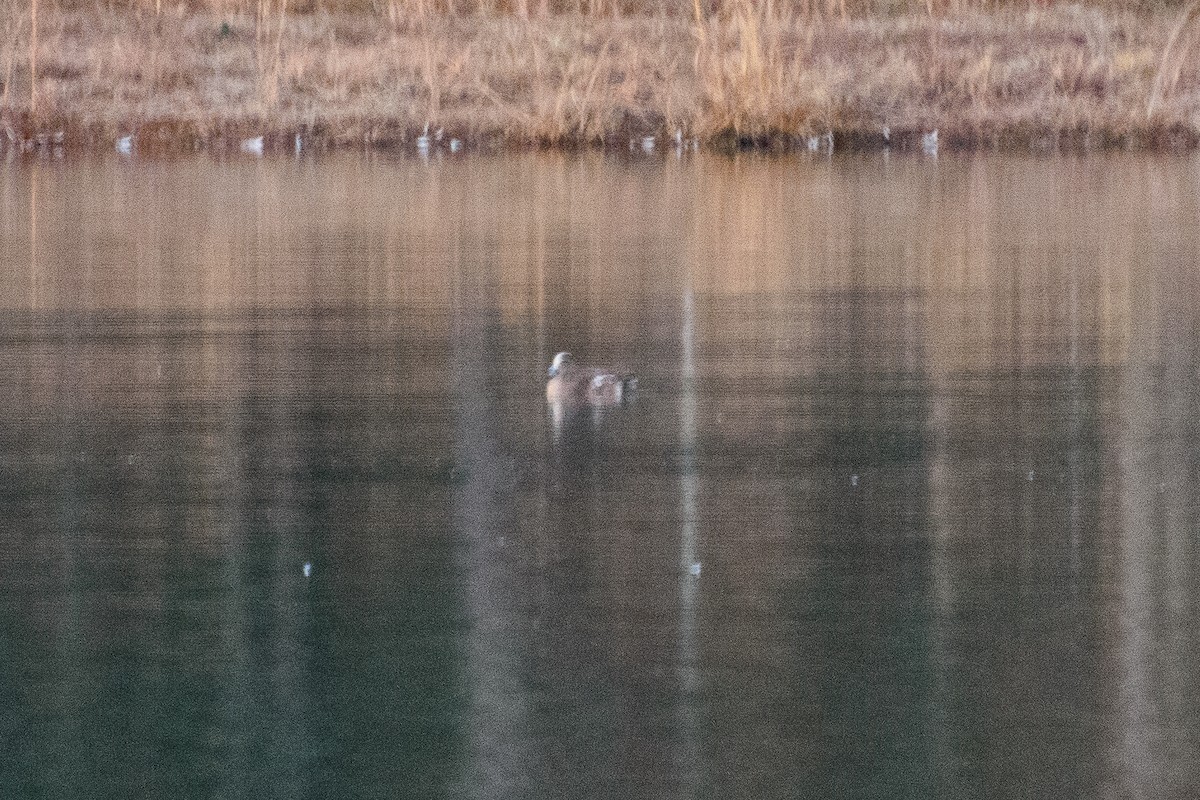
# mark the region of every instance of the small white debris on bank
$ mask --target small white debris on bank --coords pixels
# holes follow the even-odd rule
[[[921,142],[923,152],[927,155],[934,156],[938,155],[939,137],[938,129],[934,129],[933,131],[925,133],[922,137]]]

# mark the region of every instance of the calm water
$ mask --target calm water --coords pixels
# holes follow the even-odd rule
[[[0,792],[3,797],[1192,798],[1200,791],[1200,163],[1188,157],[675,158],[528,155],[436,161],[350,156],[295,160],[11,161],[0,169]],[[638,371],[641,394],[625,409],[552,413],[541,396],[546,364],[557,350]]]

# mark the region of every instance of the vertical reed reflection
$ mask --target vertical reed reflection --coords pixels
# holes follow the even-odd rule
[[[676,762],[681,773],[679,780],[685,796],[702,797],[701,719],[698,709],[702,688],[698,646],[698,627],[700,580],[702,573],[700,529],[702,522],[699,500],[700,487],[696,461],[696,451],[699,439],[697,406],[698,394],[696,367],[696,321],[695,300],[689,279],[683,287],[683,304],[680,337],[680,426],[679,439],[680,464],[679,492],[680,498],[679,623],[677,664],[679,692],[677,700],[679,753]]]
[[[510,554],[524,543],[518,534],[517,505],[513,496],[517,474],[513,462],[505,453],[504,370],[508,363],[496,295],[495,263],[486,258],[477,263],[459,263],[454,280],[452,359],[445,367],[451,371],[455,428],[453,459],[453,527],[456,536],[469,626],[462,655],[468,692],[465,726],[468,740],[463,769],[457,780],[469,797],[526,796],[537,786],[537,777],[548,772],[542,752],[530,746],[535,736],[532,706],[537,703],[527,690],[527,681],[538,667],[537,648],[529,643],[536,635],[537,617],[528,615],[530,598]]]
[[[28,308],[35,309],[39,307],[39,301],[37,290],[39,276],[38,219],[39,204],[38,197],[38,181],[39,169],[35,165],[29,172],[29,208],[28,212],[29,220],[29,287]]]
[[[1200,554],[1195,535],[1200,522],[1200,505],[1193,487],[1200,476],[1200,392],[1195,381],[1200,367],[1200,313],[1195,302],[1200,284],[1191,259],[1183,260],[1168,239],[1145,254],[1158,263],[1165,279],[1148,298],[1144,324],[1131,343],[1131,365],[1125,372],[1120,389],[1118,451],[1123,478],[1120,490],[1120,536],[1113,547],[1111,622],[1113,680],[1107,691],[1114,710],[1112,752],[1112,793],[1153,796],[1186,796],[1198,787],[1194,766],[1200,753],[1194,722],[1200,717],[1200,674],[1195,657],[1200,640],[1194,621],[1199,604]]]

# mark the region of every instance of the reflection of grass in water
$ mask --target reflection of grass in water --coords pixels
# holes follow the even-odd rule
[[[42,13],[38,84],[44,124],[65,126],[74,137],[104,139],[137,130],[138,146],[182,146],[262,132],[281,145],[297,132],[336,143],[411,143],[424,128],[473,141],[627,144],[632,136],[689,137],[734,143],[786,143],[831,129],[842,136],[879,139],[886,124],[901,144],[936,126],[945,140],[989,143],[1086,132],[1094,142],[1172,132],[1195,138],[1192,120],[1194,67],[1186,57],[1197,11],[1190,9],[1172,36],[1173,13],[1139,15],[1097,8],[1009,9],[980,14],[965,3],[954,17],[936,17],[937,3],[898,4],[899,16],[857,16],[880,9],[868,2],[848,5],[729,2],[715,7],[698,3],[683,16],[647,15],[636,5],[583,4],[547,3],[550,16],[495,15],[510,8],[508,2],[411,0],[369,6],[334,0],[321,6],[349,14],[305,14],[316,6],[293,0],[257,0],[193,13],[167,6],[157,15],[60,6]],[[1,57],[12,125],[28,117],[31,97],[10,87],[31,87],[25,51],[31,44],[28,26],[8,25]]]

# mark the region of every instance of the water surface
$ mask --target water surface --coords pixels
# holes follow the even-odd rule
[[[420,160],[380,155],[268,160],[14,160],[0,166],[0,701],[0,795],[17,797],[1193,797],[1200,793],[1200,574],[1196,482],[1200,477],[1200,161],[1192,157],[625,157],[538,155]],[[546,408],[544,367],[563,348],[582,360],[635,368],[641,392],[629,406],[603,411]]]

